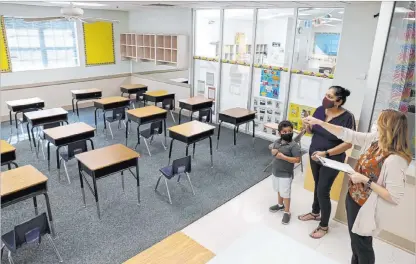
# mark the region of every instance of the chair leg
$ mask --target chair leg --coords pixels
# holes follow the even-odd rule
[[[149,154],[150,157],[151,155],[151,153],[148,146],[147,139],[143,137],[145,145],[146,145],[147,150]]]
[[[151,145],[153,141],[154,137],[154,135],[152,135],[149,143]]]
[[[122,183],[122,187],[123,193],[125,190],[125,186],[124,177],[124,173],[125,172],[121,171],[121,177]]]
[[[112,139],[114,139],[113,132],[112,133],[111,123],[110,122],[106,123],[108,124],[108,126],[111,136]]]
[[[165,150],[167,150],[167,148],[164,143],[164,138],[161,138],[161,142],[164,149]]]
[[[67,178],[69,184],[71,184],[70,178],[68,172],[66,164],[66,162],[67,161],[63,160],[63,164],[64,168]]]
[[[155,187],[155,191],[156,191],[161,179],[163,176],[164,175],[160,175],[160,177],[158,179],[157,183]]]
[[[172,204],[172,202],[169,190],[167,180],[166,178],[164,179],[166,187],[169,200],[170,204]]]
[[[63,260],[54,242],[53,241],[53,240],[49,234],[46,234],[46,236],[50,242],[59,260],[59,262],[61,262],[62,264]]]
[[[176,123],[173,113],[173,112],[171,109],[170,112],[173,122]]]
[[[8,252],[8,260],[10,264],[14,264],[13,258],[12,257],[10,249]]]
[[[272,166],[273,162],[273,159],[265,168],[263,171],[264,172],[266,172],[269,167]]]
[[[190,179],[189,173],[186,172],[186,174],[189,184],[190,184],[193,195],[195,195],[194,189]]]
[[[42,154],[45,161],[46,159],[46,157],[44,147],[45,147],[44,144],[44,140],[42,140],[42,147],[41,145]]]
[[[60,173],[61,163],[63,159],[62,156],[59,161],[58,177],[59,181],[61,181],[61,177]]]

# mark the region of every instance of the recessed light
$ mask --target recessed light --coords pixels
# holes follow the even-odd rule
[[[337,13],[341,14],[344,14],[344,11],[340,11]]]
[[[403,7],[396,7],[394,11],[396,12],[394,13],[406,13],[415,12],[411,10]]]

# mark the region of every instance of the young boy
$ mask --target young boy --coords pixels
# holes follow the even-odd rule
[[[278,132],[280,136],[271,146],[271,154],[275,157],[272,164],[273,176],[273,188],[278,194],[278,204],[269,208],[270,212],[276,212],[284,210],[284,216],[283,214],[282,224],[289,224],[291,216],[290,211],[290,198],[293,175],[294,164],[300,162],[301,156],[301,150],[299,144],[293,141],[293,124],[289,121],[286,120],[279,123],[278,128]]]

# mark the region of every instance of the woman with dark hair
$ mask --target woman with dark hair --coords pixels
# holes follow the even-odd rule
[[[325,157],[340,162],[344,162],[346,158],[345,151],[352,147],[351,143],[346,143],[318,125],[311,126],[306,124],[305,127],[309,133],[313,133],[312,139],[309,151],[310,157],[310,165],[315,183],[314,194],[314,199],[311,212],[301,215],[297,218],[302,221],[309,221],[311,220],[320,221],[320,225],[309,235],[313,238],[318,239],[324,236],[328,231],[328,226],[331,210],[330,192],[334,181],[339,173],[337,170],[322,166],[318,160],[318,156]],[[324,122],[343,127],[356,130],[354,115],[342,107],[345,103],[347,98],[350,94],[349,90],[340,86],[333,86],[328,89],[322,102],[322,106],[318,107],[313,115],[313,117]]]

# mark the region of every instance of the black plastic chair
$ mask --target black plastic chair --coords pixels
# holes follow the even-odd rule
[[[170,204],[172,204],[172,202],[171,198],[167,181],[168,180],[172,179],[174,176],[178,175],[178,182],[179,182],[181,174],[185,174],[189,183],[190,184],[193,195],[195,195],[194,189],[190,179],[189,173],[191,172],[191,156],[186,156],[186,157],[174,160],[172,164],[172,165],[165,167],[160,169],[161,174],[158,180],[156,185],[155,190],[156,191],[162,177],[164,177],[164,179]]]
[[[143,106],[145,106],[144,103],[144,94],[147,92],[144,90],[138,90],[140,91],[136,93],[136,99],[135,97],[136,102],[140,103],[141,101],[143,104]],[[133,106],[134,108],[134,103]]]
[[[64,169],[66,174],[69,185],[71,183],[66,164],[68,162],[74,158],[76,154],[77,154],[88,151],[87,146],[86,140],[82,140],[84,141],[79,141],[71,143],[67,146],[67,152],[61,153],[59,154],[60,156],[59,164],[61,165],[61,162],[63,162]],[[61,180],[60,175],[60,168],[58,171],[59,180]]]
[[[165,98],[162,102],[162,108],[169,111],[171,115],[173,122],[176,123],[173,113],[174,107],[174,99],[170,98],[166,99]]]
[[[59,262],[63,262],[59,252],[56,247],[54,242],[50,235],[51,234],[50,225],[46,213],[43,213],[28,221],[18,225],[13,228],[15,229],[3,235],[2,236],[2,241],[4,245],[2,247],[2,254],[5,246],[8,250],[8,259],[10,264],[14,264],[11,254],[16,252],[22,245],[27,244],[34,244],[32,243],[41,244],[41,236],[46,236],[52,245],[55,252],[59,260]]]
[[[114,139],[113,132],[112,133],[111,123],[119,121],[118,122],[118,129],[122,128],[121,127],[121,123],[123,122],[124,126],[126,126],[125,121],[126,114],[125,109],[124,107],[120,108],[116,108],[112,110],[112,115],[109,117],[105,117],[106,121],[108,128],[109,128],[112,139]]]
[[[143,130],[144,131],[139,131],[140,136],[143,137],[149,156],[151,156],[151,153],[148,146],[147,140],[150,138],[150,143],[148,144],[152,144],[152,143],[154,136],[162,134],[163,130],[163,126],[162,121],[157,121],[150,124],[150,128]],[[161,141],[164,148],[166,151],[166,147],[164,144],[164,140],[163,137]],[[138,142],[135,147],[136,149],[139,144],[139,142]]]
[[[42,135],[38,135],[37,150],[36,154],[38,158],[38,155],[40,146],[42,145],[42,148],[41,148],[44,159],[46,159],[45,153],[44,150],[44,144],[43,144],[46,139],[44,134],[43,131],[43,130],[53,128],[60,126],[61,126],[61,122],[55,122],[57,123],[52,123],[43,125],[42,130]]]
[[[199,111],[199,115],[198,119],[200,122],[204,122],[208,123],[211,122],[211,109],[203,109]]]

